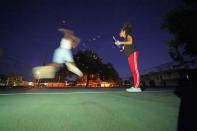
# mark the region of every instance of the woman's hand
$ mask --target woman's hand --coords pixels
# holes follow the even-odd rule
[[[120,45],[122,43],[120,41],[116,41],[115,43],[116,45]]]
[[[124,46],[121,47],[123,48],[119,51],[122,52],[124,51]]]
[[[123,52],[125,50],[121,49],[120,52]]]

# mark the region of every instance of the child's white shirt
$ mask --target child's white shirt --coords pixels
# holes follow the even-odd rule
[[[63,38],[62,40],[61,38],[60,45],[61,48],[70,49],[72,48],[71,43],[71,41]]]

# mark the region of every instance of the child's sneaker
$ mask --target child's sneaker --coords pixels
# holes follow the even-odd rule
[[[136,88],[132,87],[125,90],[128,92],[142,92],[141,88]]]

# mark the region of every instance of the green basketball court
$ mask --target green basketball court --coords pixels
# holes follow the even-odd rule
[[[69,89],[35,89],[13,90],[0,91],[0,130],[3,131],[71,131],[175,131],[177,127],[177,121],[180,101],[178,97],[174,95],[173,90],[154,90],[156,89],[148,90],[148,89],[141,93],[126,93],[125,88],[113,89],[103,89],[73,88]]]

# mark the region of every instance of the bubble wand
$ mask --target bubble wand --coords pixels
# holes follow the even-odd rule
[[[120,49],[122,49],[122,45],[120,44],[114,44]],[[117,42],[118,40],[113,36],[114,41]]]

